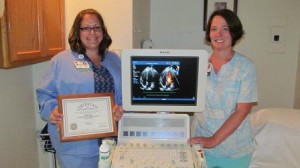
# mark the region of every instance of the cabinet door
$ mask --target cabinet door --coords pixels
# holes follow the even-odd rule
[[[42,2],[43,8],[42,6],[43,12],[43,16],[44,34],[45,40],[44,38],[45,48],[45,55],[43,56],[49,57],[53,56],[57,53],[65,49],[65,33],[64,8],[64,0],[43,0]]]
[[[40,0],[6,0],[6,16],[7,28],[8,40],[9,60],[12,62],[26,60],[28,60],[42,56],[43,38],[42,25],[40,21],[42,20],[41,10],[40,10],[38,2]]]
[[[2,55],[0,60],[2,68],[8,68],[31,64],[48,60],[57,53],[65,49],[64,40],[65,42],[65,34],[64,30],[65,25],[64,12],[64,0],[5,0],[5,19],[1,18],[1,31]]]

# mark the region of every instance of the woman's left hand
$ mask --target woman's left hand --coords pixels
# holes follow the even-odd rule
[[[122,117],[124,112],[123,107],[119,105],[115,105],[113,108],[113,117],[115,121],[119,121]]]

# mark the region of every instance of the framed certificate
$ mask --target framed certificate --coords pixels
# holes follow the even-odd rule
[[[61,142],[74,141],[92,139],[117,135],[117,129],[116,122],[113,118],[112,109],[113,111],[114,102],[113,93],[98,93],[96,94],[82,94],[60,95],[58,97],[58,107],[59,111],[63,113],[63,120],[59,127],[60,138]]]

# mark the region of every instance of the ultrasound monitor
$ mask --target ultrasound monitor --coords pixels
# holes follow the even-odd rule
[[[208,53],[204,50],[179,50],[157,49],[128,49],[121,52],[122,74],[122,87],[123,107],[125,111],[146,112],[200,112],[204,110],[207,72],[208,62]]]

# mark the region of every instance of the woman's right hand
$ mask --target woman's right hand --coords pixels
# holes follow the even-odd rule
[[[61,124],[63,116],[63,114],[59,112],[58,107],[57,107],[53,109],[50,115],[50,122],[53,124],[57,124],[55,125]]]
[[[189,141],[187,143],[191,145],[198,144],[199,144],[204,148],[212,148],[218,145],[219,144],[214,137],[214,136],[210,137],[193,137],[187,140]]]

